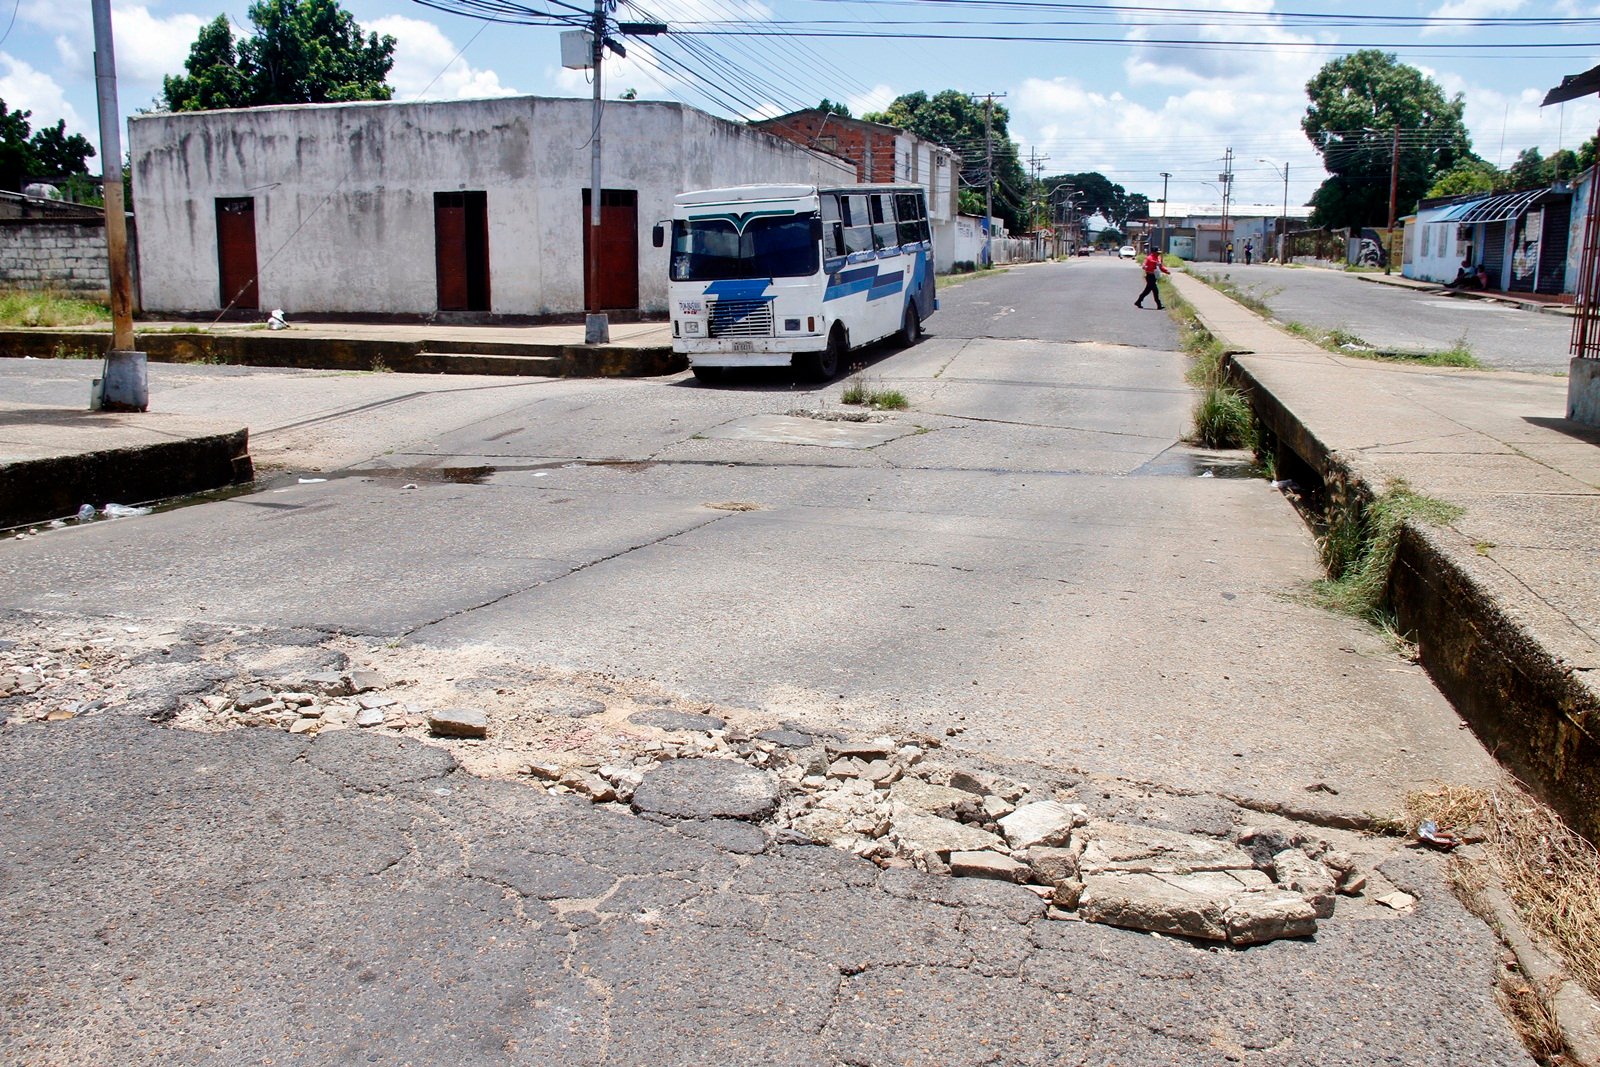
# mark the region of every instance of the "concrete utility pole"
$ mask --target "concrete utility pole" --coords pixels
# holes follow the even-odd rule
[[[1390,187],[1387,238],[1388,249],[1385,256],[1384,273],[1387,275],[1391,273],[1391,266],[1394,255],[1394,230],[1397,212],[1398,164],[1400,142],[1399,137],[1400,130],[1397,123],[1393,133],[1393,140]]]
[[[588,283],[589,296],[585,327],[585,344],[609,343],[609,320],[601,305],[599,265],[602,209],[601,199],[602,165],[602,73],[605,38],[606,0],[595,0],[592,28],[593,96],[591,143],[591,181],[589,230]]]
[[[1167,217],[1168,183],[1172,175],[1168,172],[1160,172],[1163,180],[1162,210],[1159,243],[1159,250],[1164,256],[1167,252]]]
[[[1273,161],[1263,158],[1258,158],[1258,162],[1266,163],[1276,171],[1281,173],[1284,182],[1283,207],[1279,222],[1280,235],[1278,244],[1277,257],[1280,263],[1286,262],[1287,232],[1287,208],[1289,163],[1285,163],[1281,168]]]
[[[985,107],[985,150],[986,154],[984,240],[981,256],[983,266],[992,266],[991,244],[992,235],[994,171],[992,128],[993,103],[997,96],[1002,98],[1007,95],[990,93],[984,95]]]
[[[148,372],[146,355],[136,350],[132,324],[131,276],[128,262],[125,201],[122,173],[122,156],[110,0],[91,0],[95,46],[94,58],[102,161],[102,179],[113,330],[111,346],[106,355],[102,377],[91,395],[91,409],[122,411],[145,411],[148,407]]]
[[[1229,225],[1229,210],[1231,194],[1232,168],[1232,150],[1230,146],[1225,152],[1224,172],[1218,176],[1222,187],[1223,202],[1222,207],[1222,230],[1223,260],[1227,259],[1226,248],[1231,242],[1231,233]]]

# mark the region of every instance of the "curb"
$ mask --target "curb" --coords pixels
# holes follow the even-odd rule
[[[1526,311],[1570,317],[1575,316],[1575,311],[1571,305],[1549,304],[1528,300],[1522,300],[1509,293],[1454,289],[1434,283],[1420,283],[1413,280],[1399,281],[1388,280],[1382,276],[1358,274],[1357,278],[1366,282],[1451,298],[1484,301],[1515,307]]]
[[[82,504],[138,503],[201,492],[250,481],[255,476],[248,450],[248,430],[239,430],[132,446],[0,464],[0,527],[38,523],[74,514]]]
[[[136,334],[136,343],[151,362],[219,364],[329,370],[370,371],[378,367],[400,372],[559,377],[644,377],[676,373],[687,368],[687,359],[665,346],[578,345],[547,343],[495,343],[312,337],[284,332],[257,331],[249,333],[152,332]],[[95,331],[0,329],[0,353],[14,357],[99,359],[110,345],[110,334]]]

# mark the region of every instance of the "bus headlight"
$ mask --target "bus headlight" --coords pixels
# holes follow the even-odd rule
[[[787,332],[798,332],[800,329],[800,319],[796,318],[784,319],[784,327]]]
[[[698,336],[701,332],[701,324],[696,321],[683,321],[683,334],[691,336]]]

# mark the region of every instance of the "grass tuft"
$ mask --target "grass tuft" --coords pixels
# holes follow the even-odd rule
[[[1200,322],[1193,307],[1163,278],[1160,283],[1163,303],[1179,324],[1181,346],[1192,360],[1185,379],[1202,392],[1194,410],[1193,440],[1204,447],[1218,449],[1235,448],[1255,448],[1257,434],[1253,414],[1245,395],[1229,380],[1224,361],[1226,349]]]
[[[899,390],[869,388],[859,376],[847,382],[841,393],[840,402],[847,405],[868,406],[875,410],[900,410],[909,407],[909,401],[905,394]]]
[[[0,325],[15,327],[53,327],[95,324],[111,321],[110,307],[57,291],[12,290],[0,294]]]
[[[1318,542],[1322,563],[1330,578],[1313,584],[1313,596],[1322,606],[1384,626],[1389,621],[1384,608],[1389,576],[1398,548],[1400,530],[1407,521],[1415,520],[1434,525],[1447,525],[1461,516],[1461,507],[1418,494],[1399,478],[1362,512],[1355,503],[1334,509]]]

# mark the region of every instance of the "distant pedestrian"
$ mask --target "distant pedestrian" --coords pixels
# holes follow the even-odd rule
[[[1251,265],[1253,259],[1254,249],[1253,240],[1247,240],[1244,247],[1245,266]]]
[[[1226,242],[1225,253],[1225,262],[1230,265],[1234,262],[1234,246],[1232,241]]]
[[[1148,295],[1154,295],[1156,309],[1160,310],[1164,309],[1158,287],[1158,272],[1170,275],[1170,271],[1165,267],[1160,253],[1153,250],[1145,258],[1143,266],[1146,282],[1144,289],[1134,303],[1135,307],[1143,308],[1143,299]]]

